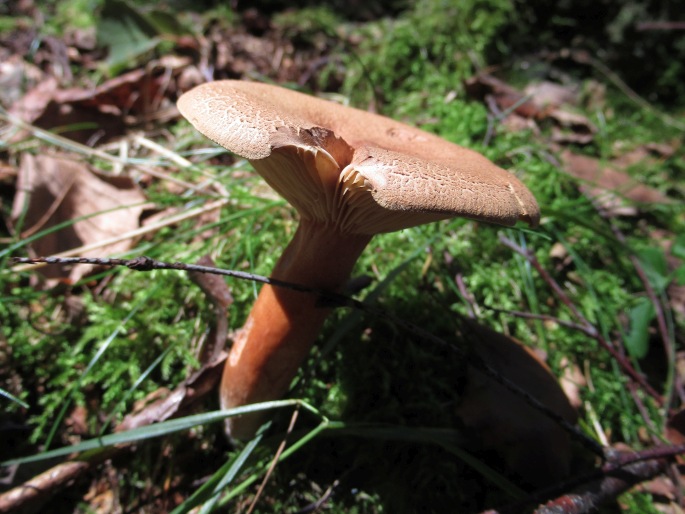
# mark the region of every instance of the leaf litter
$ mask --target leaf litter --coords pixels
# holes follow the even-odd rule
[[[11,215],[16,238],[24,239],[45,233],[29,245],[29,252],[33,255],[52,255],[108,239],[139,227],[142,213],[150,205],[145,195],[128,176],[107,176],[82,163],[63,155],[32,155],[24,152],[21,159],[17,179],[17,190]],[[55,266],[43,268],[40,272],[47,279],[67,279],[73,284],[93,269],[87,266],[71,268]],[[100,250],[110,256],[125,252],[134,246],[135,240],[126,240],[107,245]]]

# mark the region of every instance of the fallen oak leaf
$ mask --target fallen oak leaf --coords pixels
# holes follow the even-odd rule
[[[482,101],[490,97],[494,99],[500,111],[511,111],[525,118],[543,119],[546,115],[546,107],[542,108],[534,103],[530,98],[511,86],[491,75],[487,74],[480,74],[465,80],[465,86],[466,90],[469,95]]]
[[[564,171],[584,182],[580,187],[581,191],[593,200],[597,201],[602,209],[610,215],[634,215],[637,211],[636,207],[624,204],[624,198],[639,204],[662,203],[670,203],[670,199],[659,191],[641,183],[626,173],[608,164],[603,166],[599,160],[565,150],[561,153],[562,167]]]
[[[596,128],[587,117],[569,111],[560,105],[564,104],[573,103],[573,93],[567,88],[551,83],[546,83],[546,90],[542,90],[537,86],[529,86],[529,94],[525,94],[500,80],[488,74],[482,74],[465,80],[465,87],[468,94],[489,104],[499,117],[504,113],[508,115],[503,118],[507,126],[514,130],[528,127],[521,122],[512,123],[508,118],[518,116],[525,119],[538,121],[551,120],[554,124],[551,140],[561,143],[573,143],[586,144],[592,141],[596,132]]]
[[[550,111],[547,117],[555,122],[552,132],[552,141],[561,144],[588,144],[592,141],[597,130],[595,126],[585,116],[559,108]]]
[[[24,153],[21,158],[11,219],[14,230],[22,239],[43,231],[49,232],[29,245],[29,252],[34,255],[50,255],[106,239],[139,227],[140,217],[147,205],[145,196],[129,178],[124,176],[114,177],[98,176],[91,168],[80,162],[62,156],[34,155]],[[45,268],[41,271],[46,278],[77,281],[93,268],[76,267],[71,271],[62,266]],[[106,255],[123,252],[132,247],[133,241],[129,239],[110,244],[101,249]],[[71,219],[73,223],[57,231],[49,230]]]
[[[177,75],[190,63],[190,59],[167,57],[153,62],[144,68],[131,71],[109,80],[94,88],[78,88],[60,89],[57,80],[52,76],[41,81],[12,106],[8,113],[28,123],[44,129],[75,126],[73,130],[61,131],[71,139],[83,143],[89,141],[95,133],[104,141],[123,134],[127,126],[151,117],[159,109],[167,95],[173,94],[176,90],[170,78]]]
[[[61,132],[66,136],[75,141],[86,143],[97,133],[105,139],[123,134],[125,127],[123,120],[114,114],[88,108],[82,109],[66,102],[58,97],[58,81],[53,77],[47,77],[27,92],[19,101],[12,105],[9,114],[27,123],[45,129],[74,126],[78,128]],[[10,140],[15,142],[27,136],[25,131],[21,131]],[[102,127],[106,127],[106,134],[99,131]],[[84,123],[90,125],[84,129]]]

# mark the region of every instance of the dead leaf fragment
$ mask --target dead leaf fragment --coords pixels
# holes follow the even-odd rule
[[[17,187],[11,218],[15,231],[19,231],[22,238],[55,228],[59,224],[67,222],[67,226],[46,234],[32,243],[29,248],[33,256],[48,256],[85,245],[105,240],[138,228],[140,216],[145,207],[145,196],[129,178],[99,176],[83,163],[66,158],[44,155],[34,156],[25,152],[22,157],[18,174]],[[51,266],[40,269],[45,278],[67,278],[75,282],[91,270],[90,266],[78,266],[70,271],[65,266]],[[108,245],[99,250],[102,256],[123,252],[131,248],[133,241],[128,240]]]
[[[549,81],[542,81],[528,84],[524,89],[524,95],[529,96],[532,102],[542,109],[552,107],[556,108],[565,105],[578,105],[578,93],[577,88],[574,88]]]
[[[670,417],[667,422],[665,433],[666,438],[674,445],[680,445],[685,444],[685,409],[681,409]]]
[[[113,114],[89,108],[80,108],[60,98],[57,79],[53,77],[48,77],[31,89],[17,102],[13,105],[9,112],[23,121],[44,129],[50,129],[56,127],[78,127],[71,130],[61,130],[63,135],[75,141],[86,143],[92,142],[93,138],[104,139],[122,134],[125,128],[124,122],[120,117]],[[13,141],[18,140],[20,136],[14,136]]]
[[[89,413],[86,407],[82,405],[76,405],[65,420],[65,425],[70,429],[69,437],[70,443],[75,444],[79,443],[81,436],[85,436],[89,435],[88,418]]]
[[[596,201],[601,208],[609,215],[635,215],[637,210],[634,206],[626,204],[624,198],[641,204],[658,203],[669,203],[669,199],[660,192],[639,182],[628,174],[610,165],[602,165],[600,161],[594,158],[578,154],[566,150],[561,153],[562,164],[564,171],[586,183],[581,185],[580,189],[589,197]]]
[[[154,62],[143,69],[137,69],[111,79],[96,87],[60,89],[56,78],[48,77],[26,93],[27,94],[12,106],[10,113],[26,122],[45,129],[75,126],[74,130],[63,130],[62,134],[76,141],[87,143],[96,137],[100,140],[107,140],[124,133],[126,126],[131,124],[149,119],[160,109],[167,95],[175,91],[171,79],[172,75],[177,74],[190,62],[187,58],[176,58],[168,57]]]
[[[545,116],[545,108],[541,108],[519,91],[493,76],[486,74],[481,74],[465,80],[465,86],[468,94],[483,101],[487,100],[487,98],[493,98],[500,111],[505,111],[510,109],[515,113],[526,118],[533,118],[540,119]]]
[[[503,121],[505,126],[511,130],[518,130],[530,127],[521,120],[509,120],[513,117],[521,117],[533,124],[537,121],[550,120],[555,124],[552,131],[552,140],[559,143],[587,144],[592,141],[597,128],[584,116],[567,110],[564,106],[578,104],[578,93],[569,87],[549,82],[530,85],[523,93],[491,75],[482,74],[466,80],[465,85],[468,94],[485,102],[499,117],[500,113],[511,111]]]
[[[646,162],[649,163],[657,162],[658,159],[667,159],[673,157],[676,151],[675,147],[667,143],[649,143],[635,147],[627,151],[621,148],[621,143],[616,143],[615,148],[619,154],[612,162],[621,169],[624,169],[637,164]]]
[[[564,370],[559,382],[562,388],[571,405],[576,409],[580,409],[583,403],[580,390],[586,386],[587,386],[587,382],[579,366],[571,363],[564,357],[559,366]]]
[[[115,432],[122,432],[143,426],[163,421],[177,416],[182,412],[193,407],[194,403],[216,388],[220,379],[226,356],[226,352],[221,352],[216,360],[203,364],[201,368],[195,372],[186,380],[172,391],[164,390],[158,395],[154,395],[150,399],[160,396],[139,410],[128,414],[120,424],[115,428]]]
[[[562,109],[553,109],[548,114],[548,118],[554,121],[555,125],[552,131],[552,141],[561,144],[588,144],[592,141],[597,130],[595,126],[585,116]]]

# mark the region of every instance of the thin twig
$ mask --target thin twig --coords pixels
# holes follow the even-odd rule
[[[527,511],[526,506],[541,503],[547,498],[556,498],[536,510],[534,514],[581,514],[592,512],[601,504],[614,499],[633,485],[650,479],[663,471],[671,459],[685,452],[685,445],[669,445],[655,447],[638,452],[623,452],[607,450],[607,460],[601,467],[590,472],[536,492],[520,502],[484,512],[481,514],[511,514]]]
[[[624,247],[629,249],[628,257],[636,272],[654,309],[657,322],[657,328],[662,342],[669,367],[669,375],[675,364],[675,353],[671,336],[668,329],[663,306],[656,293],[642,264],[638,258],[630,249],[630,247],[624,235],[614,222],[608,219],[612,231],[617,239]],[[664,405],[670,406],[674,392],[672,384],[668,384],[666,389]],[[604,216],[601,210],[599,210],[600,215]]]
[[[298,417],[299,411],[299,406],[293,412],[288,428],[268,469],[246,513],[247,514],[252,514],[257,502],[261,496],[268,481],[280,459],[281,455],[285,449],[289,435],[292,433]]]
[[[560,300],[570,309],[572,313],[580,322],[587,332],[589,336],[594,338],[605,350],[609,352],[623,370],[634,380],[639,383],[645,392],[650,395],[659,406],[663,406],[664,401],[661,395],[646,381],[645,377],[638,373],[626,357],[620,353],[604,338],[593,324],[588,320],[583,315],[561,287],[540,263],[532,252],[523,248],[504,236],[500,234],[499,238],[502,243],[524,257],[536,270]]]
[[[597,330],[593,327],[589,328],[585,325],[561,319],[551,315],[532,313],[521,311],[502,309],[486,305],[485,308],[493,312],[499,313],[526,319],[532,319],[546,321],[550,321],[566,328],[578,331],[588,336],[593,338],[596,336]]]
[[[480,312],[479,307],[474,297],[467,288],[465,283],[463,274],[459,271],[455,276],[455,282],[458,288],[459,292],[467,303],[468,315],[469,319],[476,319],[480,316]]]
[[[63,485],[74,480],[100,462],[111,456],[113,452],[109,448],[108,451],[103,451],[91,454],[88,460],[76,460],[64,462],[52,467],[46,471],[35,476],[21,485],[0,494],[0,512],[11,512],[28,511],[37,512],[47,502],[49,495]]]
[[[314,288],[250,273],[182,263],[167,263],[142,256],[134,259],[70,258],[41,257],[37,258],[13,258],[13,262],[24,263],[73,264],[81,263],[108,266],[125,266],[138,271],[149,271],[155,269],[167,269],[183,271],[194,271],[202,273],[212,273],[313,294],[318,296],[318,306],[328,308],[339,307],[357,309],[369,315],[385,320],[425,341],[444,347],[449,348],[469,361],[475,369],[491,378],[514,394],[522,398],[530,405],[557,423],[575,439],[592,452],[601,457],[604,455],[604,448],[599,443],[585,435],[581,430],[547,407],[507,378],[502,376],[478,357],[458,346],[447,342],[441,338],[404,319],[395,316],[383,310],[342,294]]]
[[[108,245],[154,232],[160,229],[201,215],[207,212],[220,208],[228,203],[229,199],[220,199],[206,205],[183,212],[147,226],[136,229],[114,237],[58,253],[53,255],[52,258],[70,258],[71,256],[96,250]],[[27,265],[23,265],[12,267],[9,271],[16,272],[32,270],[50,263],[47,261],[36,260],[33,266]]]
[[[667,463],[663,460],[650,460],[625,466],[612,472],[605,473],[603,478],[589,484],[583,491],[564,495],[535,510],[533,514],[586,514],[595,511],[600,505],[613,500],[636,484],[646,481],[663,472]]]

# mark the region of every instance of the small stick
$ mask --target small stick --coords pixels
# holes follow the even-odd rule
[[[619,242],[629,249],[628,257],[645,289],[647,296],[654,307],[657,323],[657,327],[664,349],[667,360],[672,369],[675,365],[675,353],[673,349],[672,339],[668,329],[664,311],[662,304],[657,295],[642,264],[636,255],[632,252],[624,235],[616,225],[610,220],[608,220],[612,231]],[[664,403],[668,408],[671,404],[674,391],[671,383],[666,392],[666,399]],[[601,211],[598,212],[602,215]]]
[[[139,228],[125,233],[118,236],[75,248],[56,254],[49,258],[68,258],[74,255],[95,250],[111,244],[150,233],[162,228],[200,215],[206,212],[222,207],[228,203],[229,199],[220,199],[203,206],[183,212],[145,227]],[[49,262],[46,260],[37,259],[33,262],[29,261],[22,261],[15,258],[14,262],[18,263],[37,264],[37,266],[15,266],[10,271],[17,272],[36,269],[36,267],[41,267],[45,264],[52,264],[57,262]]]
[[[491,311],[527,319],[533,319],[545,321],[550,321],[567,328],[578,331],[592,338],[596,337],[597,330],[593,327],[588,328],[584,325],[564,320],[554,316],[543,314],[530,313],[521,311],[502,309],[490,306],[485,306],[485,308]]]
[[[448,348],[467,359],[480,372],[491,378],[514,394],[524,399],[527,403],[553,420],[590,451],[603,458],[604,454],[603,446],[547,407],[507,378],[502,376],[480,359],[457,346],[449,343],[416,325],[382,310],[345,295],[308,287],[293,283],[249,273],[197,265],[186,264],[181,262],[167,263],[142,256],[134,259],[109,259],[80,257],[66,259],[51,257],[27,258],[13,258],[14,262],[29,263],[35,262],[53,264],[63,264],[80,263],[110,266],[125,266],[138,271],[148,271],[154,269],[168,269],[206,273],[212,273],[290,289],[301,292],[307,292],[317,295],[317,305],[322,308],[344,307],[356,309],[373,316],[390,322],[425,341]]]
[[[291,434],[295,426],[299,413],[299,407],[294,410],[287,430],[262,481],[255,496],[248,509],[246,514],[251,514],[263,492],[265,487],[279,460],[281,455],[285,449],[289,435]]]
[[[318,290],[297,284],[250,273],[224,269],[208,266],[178,262],[171,263],[157,260],[144,256],[131,259],[78,257],[63,257],[55,254],[55,256],[30,258],[16,257],[12,258],[12,262],[25,265],[42,264],[87,264],[112,267],[123,266],[136,271],[167,270],[172,270],[220,275],[291,289],[300,292],[307,292],[316,293],[326,297],[330,296],[332,301],[337,301],[339,295],[346,300],[351,300],[341,295],[333,294],[326,291]],[[19,270],[23,271],[31,268],[30,266],[24,266]]]
[[[660,407],[664,405],[664,401],[660,394],[651,386],[642,375],[637,372],[626,357],[620,353],[602,336],[594,325],[588,320],[583,315],[561,287],[540,263],[534,255],[529,251],[523,248],[501,234],[499,238],[502,243],[524,257],[536,270],[557,296],[571,311],[576,318],[580,321],[587,331],[587,334],[595,339],[603,348],[609,352],[623,370],[632,378],[639,383],[643,390],[649,394]]]
[[[578,477],[572,478],[552,487],[540,490],[520,502],[495,509],[486,511],[480,514],[511,514],[529,510],[523,508],[528,505],[537,504],[552,496],[556,498],[534,510],[535,514],[583,514],[595,511],[598,506],[613,499],[634,485],[650,479],[662,472],[668,464],[669,460],[685,452],[685,445],[666,445],[652,448],[638,452],[621,452],[613,450],[607,450],[607,461],[600,468]],[[568,493],[569,489],[576,492]]]
[[[21,485],[0,494],[0,512],[10,512],[16,509],[31,509],[36,513],[47,500],[48,495],[59,487],[79,477],[97,463],[93,460],[78,460],[61,463],[34,477]],[[98,454],[97,462],[104,460],[103,455]]]
[[[455,276],[454,280],[458,288],[459,292],[467,303],[468,315],[470,319],[475,319],[480,316],[479,308],[476,302],[474,297],[468,290],[464,281],[464,277],[462,273],[458,272]]]

